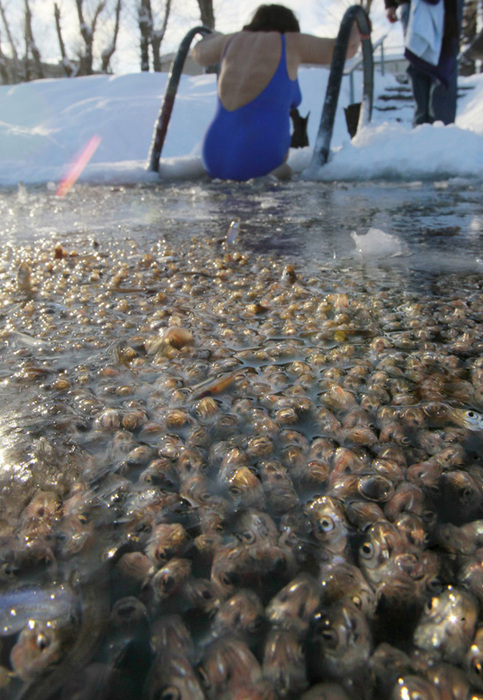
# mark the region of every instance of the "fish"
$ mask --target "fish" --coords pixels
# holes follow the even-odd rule
[[[109,579],[109,573],[123,554],[132,549],[132,543],[127,543],[108,556],[99,569],[93,574],[81,577],[79,581],[79,592],[81,604],[81,616],[74,638],[63,654],[57,659],[58,663],[51,668],[47,666],[35,681],[30,680],[25,683],[15,700],[49,700],[64,684],[71,675],[84,666],[102,640],[109,621],[110,609],[110,598],[107,586]]]
[[[213,623],[213,629],[217,636],[232,632],[239,636],[248,643],[258,640],[267,627],[267,621],[264,607],[260,598],[254,591],[247,589],[241,589],[230,598],[223,602],[216,613]]]
[[[17,677],[28,683],[33,683],[53,665],[59,662],[64,652],[65,646],[72,634],[72,628],[68,625],[63,626],[55,622],[47,622],[30,620],[20,633],[10,653],[10,661],[14,672]]]
[[[305,511],[312,525],[314,537],[320,545],[323,553],[328,557],[338,556],[344,558],[349,556],[349,526],[342,500],[338,498],[330,496],[321,496],[309,502],[305,507]]]
[[[246,643],[233,635],[223,635],[207,646],[198,669],[202,679],[202,684],[206,692],[206,697],[215,700],[225,694],[229,695],[239,687],[245,685],[256,685],[263,680],[262,669],[257,659]]]
[[[479,690],[483,690],[483,626],[478,623],[471,645],[466,654],[464,662],[464,667],[471,684],[473,686]]]
[[[472,642],[478,617],[478,605],[476,599],[466,591],[448,585],[439,595],[431,597],[423,611],[414,632],[413,639],[415,646],[427,651],[437,652],[441,659],[450,663],[462,664]]]
[[[239,234],[241,221],[240,217],[238,217],[230,223],[227,234],[226,239],[226,244],[231,245],[235,242]]]
[[[242,367],[238,370],[219,374],[215,377],[211,377],[197,384],[191,388],[191,399],[196,400],[205,397],[220,394],[224,392],[232,386],[232,385],[242,373]]]
[[[296,697],[308,687],[309,683],[307,675],[304,650],[298,634],[294,630],[275,628],[268,633],[264,647],[262,669],[264,677],[270,682],[278,697],[283,698]]]
[[[311,663],[318,669],[317,673],[326,679],[338,682],[351,694],[362,699],[367,700],[372,697],[372,681],[370,676],[368,663],[372,652],[372,636],[368,621],[362,611],[352,603],[346,600],[342,600],[326,608],[322,608],[312,617],[311,642],[313,646]]]
[[[0,636],[8,636],[20,632],[33,618],[38,622],[56,622],[61,625],[76,617],[78,613],[78,597],[74,590],[64,583],[57,586],[25,586],[0,593]]]
[[[473,409],[456,408],[450,407],[448,411],[448,416],[458,425],[470,431],[483,432],[483,414]]]
[[[142,697],[148,700],[153,700],[175,698],[179,700],[205,700],[205,696],[197,673],[189,658],[184,654],[168,649],[162,648],[157,654],[146,677]]]
[[[383,520],[381,521],[376,521],[367,532],[365,541],[360,545],[358,554],[359,558],[359,564],[363,573],[371,584],[375,587],[385,580],[389,566],[392,566],[392,561],[396,555],[406,553],[407,549],[407,542],[404,536],[392,523]]]
[[[322,588],[315,578],[306,573],[301,573],[280,590],[271,600],[266,607],[266,615],[272,626],[294,631],[299,637],[303,637],[309,628],[311,619],[320,605]]]
[[[390,700],[441,700],[441,696],[437,688],[432,682],[421,677],[415,674],[407,673],[400,677],[395,684],[390,695]]]
[[[414,669],[410,657],[400,649],[384,641],[376,647],[370,658],[369,665],[372,673],[376,679],[375,690],[378,697],[385,698],[390,696],[391,691],[399,678],[408,673],[412,673]]]

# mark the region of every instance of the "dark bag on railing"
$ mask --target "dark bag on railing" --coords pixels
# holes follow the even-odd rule
[[[302,148],[309,145],[307,130],[307,125],[310,112],[308,113],[306,117],[302,117],[296,108],[291,108],[290,115],[293,125],[293,130],[290,144],[291,148]]]
[[[347,128],[350,135],[351,139],[356,135],[357,129],[360,115],[361,103],[353,103],[344,108],[345,115]]]

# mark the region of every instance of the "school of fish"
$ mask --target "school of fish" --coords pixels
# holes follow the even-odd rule
[[[476,700],[483,697],[483,305],[481,278],[470,273],[464,280],[449,274],[412,286],[395,272],[375,275],[321,263],[316,273],[282,257],[243,250],[239,219],[220,237],[193,237],[179,246],[130,240],[97,242],[85,236],[73,244],[8,245],[0,255],[0,329],[2,424],[0,494],[0,698],[16,700],[249,700]]]

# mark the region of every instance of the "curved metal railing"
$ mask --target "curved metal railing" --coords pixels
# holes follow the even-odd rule
[[[373,53],[370,36],[371,26],[369,18],[365,10],[359,5],[354,5],[347,9],[342,20],[334,49],[327,89],[320,123],[309,170],[313,171],[326,163],[328,158],[334,123],[347,50],[353,22],[356,21],[362,38],[363,92],[358,127],[369,122],[372,114],[374,76]]]
[[[171,68],[165,93],[161,108],[155,126],[148,161],[147,169],[154,172],[158,172],[160,158],[166,135],[183,67],[193,38],[198,34],[206,35],[213,32],[210,28],[202,25],[192,29],[186,34],[179,47]]]

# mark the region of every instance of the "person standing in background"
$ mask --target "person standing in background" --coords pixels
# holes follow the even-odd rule
[[[444,24],[440,63],[435,67],[425,65],[421,62],[410,60],[410,64],[407,72],[410,77],[415,104],[413,120],[413,126],[440,121],[447,125],[455,122],[457,103],[457,97],[458,57],[464,0],[439,0],[444,3]],[[384,0],[388,20],[392,23],[398,21],[398,14],[402,24],[405,38],[409,22],[411,6],[410,2],[397,0]],[[417,0],[432,5],[437,4],[437,0]]]

